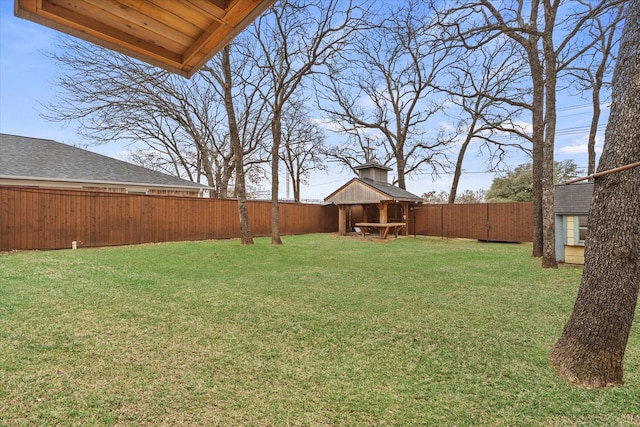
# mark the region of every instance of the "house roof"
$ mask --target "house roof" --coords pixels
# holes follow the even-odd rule
[[[35,179],[49,181],[62,181],[119,184],[133,184],[149,186],[159,186],[194,190],[209,188],[203,185],[148,169],[106,156],[47,139],[43,139],[5,134],[0,134],[0,178],[23,179]]]
[[[327,202],[338,204],[362,204],[377,203],[381,201],[416,202],[422,201],[422,198],[405,190],[390,184],[382,182],[359,178],[354,178],[349,181],[324,199]]]
[[[111,0],[107,1],[83,0],[64,1],[54,0],[15,0],[14,7],[15,15],[133,57],[187,77],[193,74],[272,4],[276,0],[173,0],[159,1],[137,0]]]
[[[590,208],[593,191],[593,183],[580,183],[568,185],[563,184],[555,186],[554,211],[557,214],[587,214]]]

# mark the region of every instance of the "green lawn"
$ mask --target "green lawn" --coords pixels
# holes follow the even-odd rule
[[[308,426],[417,425],[640,426],[640,327],[637,313],[625,359],[625,386],[595,392],[566,385],[549,367],[547,355],[568,316],[580,281],[581,268],[563,265],[557,270],[541,270],[528,245],[498,244],[419,238],[391,239],[385,242],[325,235],[284,237],[284,247],[271,247],[269,239],[257,239],[256,245],[242,248],[237,240],[165,244],[110,248],[0,254],[0,425],[203,425]]]

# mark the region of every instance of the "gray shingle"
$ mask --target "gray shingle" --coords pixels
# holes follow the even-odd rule
[[[554,208],[555,214],[584,214],[588,213],[590,207],[593,190],[593,183],[581,183],[568,185],[563,184],[555,186]]]
[[[14,177],[26,177],[53,180],[94,181],[109,183],[117,183],[146,184],[201,188],[208,188],[203,185],[148,169],[106,156],[50,140],[5,134],[0,134],[0,175]]]
[[[416,195],[398,187],[387,183],[365,179],[356,178],[360,181],[368,185],[373,187],[387,195],[393,199],[405,201],[422,201],[422,198]]]

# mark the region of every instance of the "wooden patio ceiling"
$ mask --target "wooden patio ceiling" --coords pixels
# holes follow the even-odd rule
[[[264,11],[273,4],[276,0],[14,0],[15,15],[136,58],[189,78],[203,65]]]

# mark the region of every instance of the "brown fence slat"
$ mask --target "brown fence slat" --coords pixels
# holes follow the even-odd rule
[[[482,240],[505,242],[532,242],[533,234],[532,205],[530,202],[519,203],[460,204],[427,204],[417,206],[413,211],[414,215],[413,222],[413,234],[452,238],[466,238]]]
[[[444,225],[444,236],[451,238],[464,238],[485,240],[487,236],[486,204],[448,204],[444,206]]]
[[[488,223],[490,224],[488,240],[494,241],[515,242],[529,242],[533,241],[533,212],[531,203],[495,203],[493,204],[488,204]]]
[[[0,250],[14,250],[70,248],[72,241],[76,241],[79,247],[93,247],[173,241],[198,240],[239,237],[239,220],[236,200],[149,195],[142,195],[89,191],[0,186]],[[332,232],[337,231],[337,207],[310,204],[281,203],[281,235]],[[248,205],[253,236],[268,236],[271,232],[271,202],[249,201]]]

